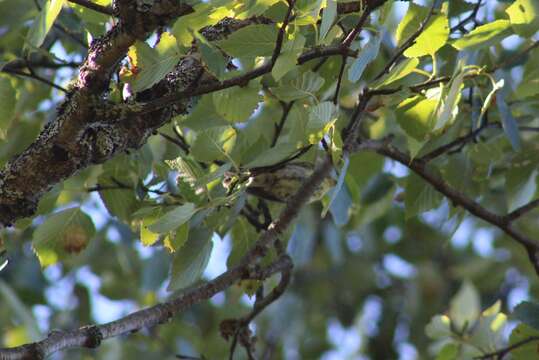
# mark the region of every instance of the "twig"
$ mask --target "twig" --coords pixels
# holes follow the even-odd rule
[[[368,5],[367,5],[362,13],[358,22],[354,28],[348,33],[342,43],[343,47],[344,47],[348,48],[352,42],[361,31],[372,10],[372,8]]]
[[[535,241],[523,234],[517,231],[511,226],[511,222],[507,215],[499,215],[494,213],[482,206],[473,199],[468,197],[456,189],[447,184],[443,179],[429,170],[426,163],[420,159],[413,159],[393,146],[386,139],[381,141],[375,140],[369,140],[356,144],[355,151],[363,150],[372,151],[396,161],[407,167],[421,177],[438,191],[451,201],[456,206],[460,206],[473,215],[495,226],[504,232],[525,248],[528,254],[529,259],[536,273],[539,275],[539,244]]]
[[[280,54],[284,40],[284,36],[290,19],[291,18],[291,14],[295,4],[295,0],[288,0],[288,9],[282,24],[277,35],[274,49],[270,60],[271,68],[274,66],[277,59]]]
[[[86,0],[68,0],[68,1],[87,8],[101,13],[106,15],[113,16],[115,16],[111,7],[105,6]]]
[[[506,215],[506,219],[509,223],[515,220],[538,207],[539,207],[539,199],[536,199],[518,208],[511,212]]]
[[[398,62],[405,51],[414,44],[417,38],[425,29],[436,9],[439,1],[435,0],[432,5],[429,12],[426,17],[422,22],[419,27],[402,45],[399,49],[387,63],[383,69],[373,80],[377,80],[387,73],[388,73],[392,66]]]
[[[3,68],[2,71],[3,72],[10,74],[16,75],[29,78],[40,82],[52,87],[65,93],[69,93],[67,89],[35,73],[27,73],[23,71],[19,70],[11,69],[7,68]]]
[[[248,358],[254,358],[252,351],[253,342],[250,335],[249,325],[254,318],[259,314],[268,306],[277,300],[284,292],[290,282],[293,265],[291,258],[284,253],[280,258],[265,268],[253,274],[249,274],[249,278],[260,280],[266,279],[273,274],[279,272],[281,273],[281,278],[279,283],[267,296],[263,296],[262,286],[257,293],[256,301],[252,310],[248,315],[238,319],[228,319],[223,321],[220,327],[222,336],[227,340],[232,336],[232,341],[229,354],[229,359],[233,359],[236,346],[239,340],[242,345],[247,351]]]
[[[455,31],[460,29],[460,30],[464,29],[464,25],[473,20],[474,22],[476,21],[476,17],[480,8],[482,4],[482,0],[478,0],[471,12],[468,16],[453,27],[450,30],[451,33],[455,32]]]
[[[255,69],[238,76],[222,81],[200,86],[192,90],[187,90],[172,94],[167,95],[140,105],[142,106],[133,113],[141,115],[153,112],[178,102],[183,99],[205,94],[225,89],[236,86],[245,85],[251,80],[271,72],[273,65],[269,62]],[[334,55],[340,55],[355,56],[357,52],[343,48],[339,45],[334,46],[320,47],[312,49],[299,56],[297,61],[298,65],[317,58],[322,58]]]
[[[284,126],[284,125],[292,107],[294,102],[293,101],[288,103],[281,102],[281,104],[283,111],[281,118],[279,122],[280,123],[275,124],[275,131],[270,148],[275,146]]]
[[[189,154],[189,146],[184,143],[183,142],[168,135],[162,132],[159,132],[157,133],[168,141],[176,145],[182,149],[186,154]]]
[[[442,155],[459,146],[476,139],[479,134],[483,131],[488,128],[500,127],[498,123],[485,123],[475,130],[471,131],[467,134],[456,139],[433,150],[420,158],[425,163],[430,161]]]
[[[531,342],[539,340],[539,336],[531,336],[531,337],[524,339],[509,346],[491,353],[479,356],[473,358],[475,359],[480,360],[485,360],[489,359],[496,360],[501,360],[508,354],[512,351]]]
[[[344,72],[346,64],[347,57],[343,56],[342,58],[341,56],[341,66],[339,71],[337,83],[333,99],[333,103],[334,105],[338,105],[339,92],[341,87]]]

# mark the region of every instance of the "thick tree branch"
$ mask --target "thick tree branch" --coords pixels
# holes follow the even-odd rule
[[[70,331],[53,331],[44,340],[34,343],[8,349],[0,349],[0,360],[14,360],[18,359],[35,360],[43,359],[56,352],[70,348],[77,347],[96,348],[104,340],[167,322],[174,316],[184,311],[193,305],[210,298],[219,292],[223,291],[249,274],[248,267],[259,257],[266,252],[260,252],[260,247],[255,247],[240,260],[240,264],[224,273],[213,280],[194,288],[171,300],[133,313],[123,318],[105,324],[86,326]],[[278,272],[287,272],[291,267],[291,261],[281,261],[270,266],[263,274],[268,277]]]
[[[178,1],[166,0],[144,12],[137,10],[135,2],[120,0],[115,2],[120,20],[106,35],[92,43],[87,56],[81,68],[75,85],[70,89],[67,97],[59,108],[57,118],[52,122],[47,124],[38,138],[29,148],[6,164],[0,172],[0,225],[8,225],[19,219],[33,214],[41,196],[55,184],[72,175],[77,171],[90,165],[100,163],[127,149],[140,147],[155,128],[161,125],[166,111],[152,113],[151,121],[140,117],[125,117],[120,109],[116,109],[104,99],[104,92],[108,90],[111,76],[131,45],[138,39],[143,40],[159,27],[180,16],[192,12],[192,8]],[[184,68],[190,65],[187,61],[182,64]]]

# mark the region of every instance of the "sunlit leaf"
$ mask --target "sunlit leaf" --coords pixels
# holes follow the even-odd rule
[[[539,29],[539,2],[532,0],[515,0],[506,10],[506,12],[509,16],[512,27],[517,34],[523,37],[532,37]]]
[[[453,42],[452,44],[456,49],[461,50],[467,49],[468,50],[473,50],[492,45],[500,41],[511,34],[511,25],[509,20],[497,20],[480,26],[479,26],[467,34]]]

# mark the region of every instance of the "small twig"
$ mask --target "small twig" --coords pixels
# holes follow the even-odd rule
[[[87,8],[101,13],[106,15],[113,16],[115,16],[111,7],[105,6],[86,0],[68,0],[68,1]]]
[[[517,62],[524,56],[534,49],[539,46],[539,40],[537,40],[525,48],[521,51],[498,63],[494,66],[493,67],[488,69],[487,72],[493,72],[499,69],[501,69],[509,66]]]
[[[506,219],[509,223],[515,220],[538,207],[539,207],[539,199],[536,199],[518,208],[511,212],[506,215]]]
[[[482,4],[482,0],[478,0],[471,12],[466,18],[460,21],[460,22],[450,29],[451,34],[452,33],[459,29],[462,30],[467,23],[471,21],[475,21],[477,15],[480,8]]]
[[[485,360],[489,359],[496,360],[501,360],[508,354],[512,351],[531,342],[539,340],[539,336],[531,336],[531,337],[524,339],[509,346],[505,348],[483,355],[474,357],[474,359],[481,360]]]
[[[346,65],[346,61],[347,57],[343,56],[341,59],[341,66],[339,71],[337,83],[333,99],[333,103],[334,105],[338,105],[339,92],[341,87],[344,72]]]
[[[295,0],[288,0],[288,9],[282,24],[277,35],[275,45],[270,61],[272,69],[277,59],[280,54],[284,40],[284,36],[286,31],[286,27],[288,26],[295,3]]]
[[[304,154],[309,150],[311,149],[312,145],[308,145],[300,149],[293,155],[288,158],[278,162],[278,163],[272,165],[260,167],[250,168],[250,172],[254,175],[264,172],[271,172],[281,168],[288,163],[300,157]]]
[[[3,68],[2,71],[6,73],[20,76],[25,77],[36,80],[47,85],[52,87],[65,93],[69,93],[67,89],[61,86],[56,84],[49,80],[35,73],[27,73],[23,71],[19,70],[11,69],[7,68]]]
[[[157,133],[168,141],[176,145],[182,149],[186,154],[189,154],[189,148],[186,144],[181,141],[166,134],[162,132],[159,132]]]
[[[268,61],[266,64],[238,76],[219,82],[214,82],[200,86],[195,89],[190,89],[167,95],[142,104],[141,109],[133,112],[139,115],[150,113],[178,102],[184,99],[217,91],[237,86],[244,85],[251,80],[271,72],[273,65]],[[333,55],[341,55],[354,56],[358,53],[349,49],[343,49],[341,45],[333,45],[335,46],[319,47],[315,48],[308,51],[298,57],[297,64],[300,65],[316,58],[326,58]]]
[[[284,127],[284,125],[292,107],[294,102],[293,101],[288,103],[281,102],[281,104],[283,111],[281,118],[279,122],[280,123],[275,124],[275,131],[270,148],[275,146],[280,135]]]
[[[392,66],[396,64],[400,59],[402,55],[407,49],[413,45],[418,37],[425,29],[436,9],[439,1],[435,0],[432,5],[429,12],[426,17],[422,22],[417,30],[408,38],[385,66],[381,72],[373,80],[377,80],[387,73],[388,73]]]
[[[478,135],[486,129],[489,128],[499,127],[499,123],[485,123],[475,130],[471,131],[467,134],[456,139],[433,150],[420,158],[420,160],[426,163],[446,153],[459,146],[467,143],[477,138]]]
[[[354,28],[348,33],[342,43],[342,46],[347,48],[350,47],[350,46],[352,42],[361,31],[372,10],[372,9],[368,4],[362,13],[358,22]]]
[[[355,145],[355,151],[362,150],[373,151],[388,158],[395,160],[413,171],[431,185],[435,189],[442,194],[456,206],[460,206],[473,215],[495,226],[504,232],[510,237],[524,247],[527,252],[530,261],[537,275],[539,275],[539,243],[525,235],[515,230],[512,226],[506,215],[499,215],[482,206],[477,202],[460,191],[447,184],[441,177],[430,171],[426,163],[420,159],[412,159],[407,155],[393,146],[386,139],[381,141],[377,140],[370,140],[364,141]]]
[[[279,283],[267,296],[263,296],[263,291],[261,287],[257,292],[256,299],[252,311],[244,317],[237,319],[230,319],[224,320],[221,324],[221,333],[224,338],[229,339],[232,335],[232,341],[229,354],[229,359],[234,359],[234,354],[238,341],[242,344],[246,351],[249,359],[254,358],[253,349],[253,342],[251,338],[251,334],[249,329],[249,325],[254,319],[258,315],[268,306],[281,297],[290,282],[293,265],[291,258],[286,254],[282,254],[280,258],[265,268],[253,273],[248,274],[250,279],[264,280],[273,274],[279,272],[281,273],[281,278]]]

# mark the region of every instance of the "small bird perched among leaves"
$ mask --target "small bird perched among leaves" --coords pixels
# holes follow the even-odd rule
[[[236,183],[245,181],[246,185],[246,191],[255,196],[272,201],[285,202],[296,193],[305,180],[312,175],[314,168],[313,164],[306,162],[296,162],[285,164],[276,168],[265,169],[263,168],[252,169],[240,175],[233,173],[226,173],[222,186],[230,190]],[[311,202],[318,200],[336,183],[334,179],[327,178],[319,187],[309,200]]]

